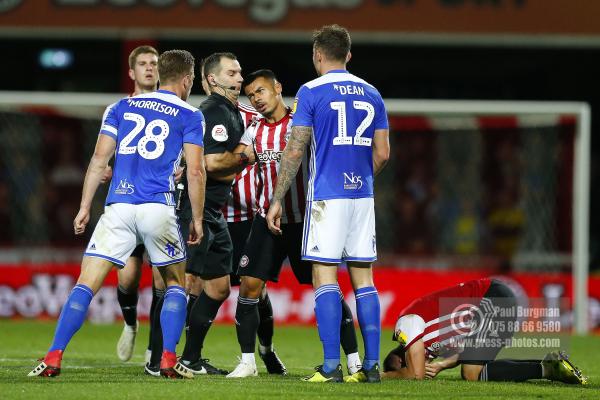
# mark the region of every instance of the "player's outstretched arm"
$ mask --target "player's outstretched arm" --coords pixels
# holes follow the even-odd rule
[[[85,230],[87,224],[90,218],[90,210],[92,201],[97,189],[103,178],[110,159],[114,154],[116,146],[116,142],[114,138],[104,134],[100,134],[92,157],[89,164],[84,181],[79,211],[74,221],[74,231],[76,235],[82,234]]]
[[[285,148],[283,153],[277,178],[277,182],[269,210],[266,217],[269,229],[276,234],[281,234],[280,223],[281,211],[281,202],[295,178],[302,161],[306,147],[312,138],[313,132],[312,127],[300,126],[293,126],[290,138]]]
[[[406,379],[425,379],[425,347],[421,338],[412,344],[408,349],[405,356],[406,358],[407,370]]]
[[[296,176],[298,170],[301,164],[306,148],[312,137],[313,131],[313,127],[297,126],[293,126],[290,138],[283,152],[277,179],[277,184],[274,192],[273,199],[281,201],[289,189]]]
[[[110,181],[112,178],[113,173],[112,169],[113,168],[109,165],[108,164],[101,179],[100,183],[103,184],[110,182]]]
[[[374,131],[373,146],[373,158],[374,176],[378,175],[387,163],[390,154],[389,133],[389,129],[379,129]]]
[[[216,154],[205,155],[207,162],[207,174],[213,179],[228,183],[232,181],[238,173],[240,173],[246,166],[255,162],[255,155],[252,146],[241,143],[231,152]],[[246,158],[240,155],[242,153],[246,154]]]
[[[188,244],[193,245],[199,244],[203,234],[202,224],[205,199],[206,176],[204,155],[204,151],[203,147],[189,143],[184,143],[184,153],[186,161],[186,173],[188,184],[188,193],[192,209],[192,219],[190,228],[190,236],[188,239]]]
[[[404,357],[404,362],[405,366],[396,370],[386,372],[382,374],[382,378],[405,379],[416,379],[421,380],[425,378],[425,350],[423,342],[420,338],[410,346],[406,351]]]
[[[456,367],[458,364],[459,354],[455,354],[442,360],[425,364],[425,373],[427,378],[431,379],[438,375],[442,371],[446,369],[450,369]]]

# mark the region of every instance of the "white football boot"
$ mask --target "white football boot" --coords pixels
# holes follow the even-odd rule
[[[125,324],[121,335],[117,344],[117,354],[119,359],[124,362],[130,360],[133,354],[135,343],[135,341],[139,325],[137,320],[135,327],[129,326]]]
[[[226,378],[244,378],[258,375],[256,364],[249,362],[245,362],[239,359],[239,363],[233,371],[226,376]]]

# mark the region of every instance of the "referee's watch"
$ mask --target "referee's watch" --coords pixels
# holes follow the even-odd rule
[[[240,157],[239,163],[241,166],[245,166],[249,164],[249,159],[248,155],[243,152],[242,153],[238,153]]]

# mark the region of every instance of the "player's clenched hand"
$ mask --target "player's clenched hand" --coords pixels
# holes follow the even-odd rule
[[[280,226],[281,222],[281,218],[282,210],[281,201],[275,200],[270,206],[266,218],[268,226],[272,233],[276,235],[281,235],[282,233]]]
[[[432,362],[434,363],[426,363],[425,366],[425,374],[426,378],[431,379],[433,378],[443,369],[440,363],[436,362]]]
[[[187,245],[198,245],[203,237],[203,233],[202,220],[192,220],[190,223],[190,231],[187,243],[189,244]]]
[[[84,233],[86,227],[90,219],[89,210],[81,209],[80,209],[76,217],[75,218],[73,223],[74,227],[74,233],[77,235]]]
[[[183,176],[184,170],[184,168],[180,166],[178,166],[175,171],[174,175],[174,179],[176,183],[182,182],[181,181]]]
[[[112,177],[113,173],[112,168],[111,166],[107,166],[103,173],[102,177],[101,178],[100,183],[104,184],[110,181]]]
[[[248,147],[247,145],[243,152],[247,155],[249,164],[252,164],[256,162],[256,154],[254,150],[254,146],[253,145],[249,145]]]

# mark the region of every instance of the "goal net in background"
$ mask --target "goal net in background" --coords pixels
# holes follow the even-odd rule
[[[376,180],[377,243],[381,265],[429,269],[485,269],[491,273],[573,271],[573,287],[577,332],[586,332],[589,165],[589,111],[586,105],[578,103],[530,102],[423,101],[386,100],[390,121],[391,156],[388,166]],[[0,202],[0,263],[78,261],[87,238],[75,238],[72,233],[72,220],[78,209],[83,178],[96,141],[100,118],[106,106],[119,99],[119,94],[0,93]],[[101,213],[106,187],[95,198],[93,217],[97,219]],[[191,98],[190,104],[199,104],[202,98]]]

